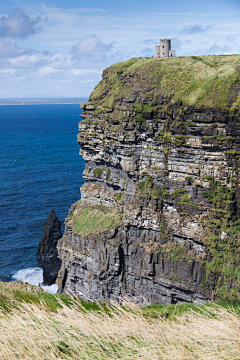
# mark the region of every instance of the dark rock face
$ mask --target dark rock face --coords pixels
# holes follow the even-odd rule
[[[162,91],[162,97],[157,97],[154,91],[157,86],[141,76],[136,68],[126,73],[125,64],[122,70],[114,66],[104,71],[102,80],[91,95],[89,102],[82,106],[84,120],[79,123],[78,141],[85,164],[84,176],[85,182],[81,190],[81,200],[73,205],[66,220],[66,232],[57,245],[62,264],[57,281],[60,292],[72,292],[83,299],[104,301],[111,299],[118,301],[125,293],[139,303],[175,303],[186,301],[198,304],[207,299],[215,299],[221,297],[240,297],[240,249],[239,245],[240,231],[239,215],[240,203],[239,189],[240,177],[240,116],[227,109],[189,106],[175,103],[166,89]],[[104,231],[96,232],[96,221],[105,224]],[[121,82],[119,86],[119,91],[115,91],[117,81]],[[117,210],[120,214],[115,222]],[[112,222],[108,217],[112,211]],[[108,95],[109,102],[104,101]]]
[[[57,246],[58,240],[62,238],[61,226],[61,222],[56,216],[56,215],[53,209],[49,214],[47,221],[44,226],[44,232],[39,244],[37,251],[37,258],[38,266],[43,269],[43,285],[51,285],[55,283],[57,276],[61,266],[62,261],[58,257]]]

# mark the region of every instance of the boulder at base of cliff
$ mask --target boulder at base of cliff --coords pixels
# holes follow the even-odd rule
[[[53,209],[49,214],[49,216],[44,226],[44,232],[42,237],[39,243],[37,251],[37,258],[38,266],[43,269],[43,285],[50,285],[54,284],[61,266],[61,261],[58,257],[57,246],[58,240],[62,237],[61,226],[61,222],[56,216],[56,215]]]

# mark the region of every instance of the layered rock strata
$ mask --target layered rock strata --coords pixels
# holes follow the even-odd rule
[[[62,263],[57,282],[60,292],[71,292],[84,299],[104,301],[111,299],[118,301],[124,294],[141,303],[175,303],[186,301],[198,304],[205,300],[223,297],[239,297],[240,281],[239,242],[240,236],[239,213],[239,172],[240,150],[239,142],[240,126],[239,106],[240,95],[239,67],[233,64],[231,70],[227,61],[219,57],[217,65],[214,57],[200,58],[199,63],[193,58],[161,60],[157,59],[135,59],[110,67],[103,72],[103,79],[95,89],[87,103],[81,106],[85,110],[81,115],[84,119],[79,124],[78,142],[81,148],[80,153],[85,161],[84,184],[81,190],[81,199],[70,209],[63,238],[58,242],[58,250]],[[210,81],[207,95],[200,94],[202,82]],[[191,88],[193,72],[198,82],[195,88]],[[214,74],[215,78],[211,79],[213,69],[223,72],[224,76]],[[228,97],[219,102],[223,89],[228,92]],[[209,72],[203,73],[203,61],[210,63],[206,65]],[[184,85],[187,90],[185,101],[182,94]],[[175,77],[169,78],[174,69]],[[202,105],[203,99],[209,106]]]
[[[56,215],[53,209],[49,214],[48,218],[44,225],[44,232],[42,237],[39,243],[37,251],[37,260],[38,266],[43,269],[43,285],[51,285],[55,283],[59,271],[61,267],[61,261],[58,256],[57,247],[57,243],[60,238],[62,238],[61,226],[61,222],[56,216]]]

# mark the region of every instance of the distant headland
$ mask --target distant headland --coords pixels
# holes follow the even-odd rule
[[[81,104],[82,102],[87,100],[87,98],[38,98],[14,98],[10,99],[6,98],[2,98],[1,100],[0,98],[0,105],[34,105],[53,104]]]

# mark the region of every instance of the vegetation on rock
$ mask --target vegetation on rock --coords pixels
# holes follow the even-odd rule
[[[204,242],[207,247],[209,254],[208,261],[206,262],[207,276],[207,283],[214,288],[217,295],[223,298],[239,297],[240,285],[240,220],[236,217],[235,210],[236,203],[235,200],[235,192],[230,188],[226,188],[220,185],[217,181],[213,181],[211,185],[211,190],[204,192],[204,193],[208,200],[212,205],[209,215],[201,221],[205,229],[205,233]]]
[[[67,226],[73,228],[74,233],[86,238],[90,236],[95,236],[109,230],[117,228],[121,224],[122,220],[122,215],[118,208],[112,208],[100,205],[98,206],[81,206],[77,207],[71,215],[69,220]]]

